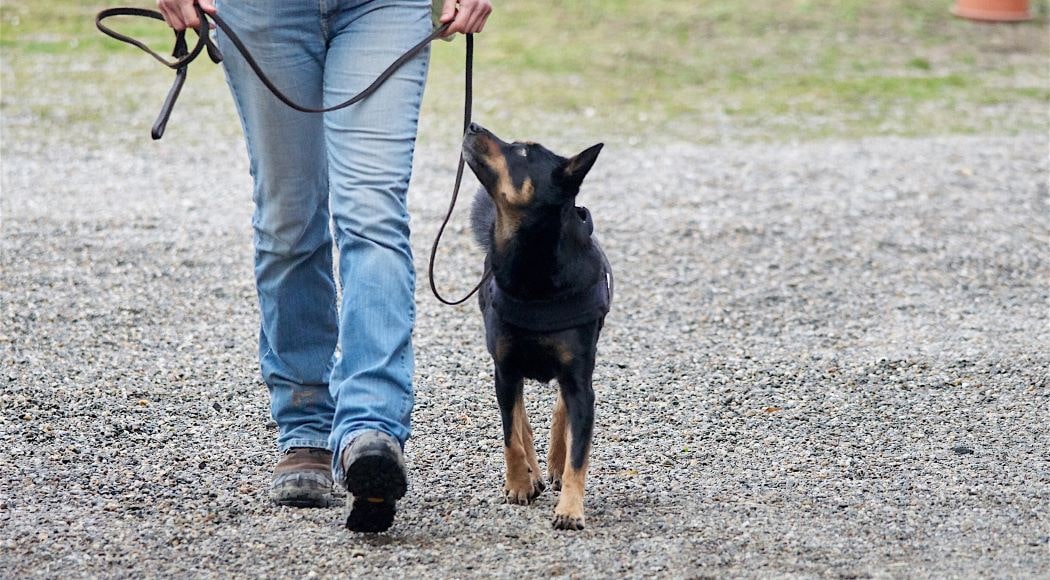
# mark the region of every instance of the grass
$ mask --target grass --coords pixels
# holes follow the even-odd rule
[[[573,2],[512,2],[500,7],[502,13],[479,39],[479,77],[498,87],[498,103],[481,101],[492,109],[556,111],[571,119],[592,119],[595,127],[618,128],[631,133],[660,132],[679,138],[708,141],[729,138],[776,140],[892,134],[917,135],[966,132],[1045,130],[1049,60],[1045,3],[1038,4],[1036,21],[1019,25],[989,26],[956,19],[948,14],[948,3],[908,0],[663,2],[577,0]],[[458,65],[458,55],[443,50],[436,55],[434,72],[449,75]],[[1005,105],[998,115],[976,109],[992,100]],[[888,111],[908,123],[887,124]],[[960,117],[960,109],[972,109],[972,117]]]
[[[72,50],[83,51],[91,50],[124,51],[125,46],[111,40],[97,32],[94,26],[95,15],[101,9],[114,6],[133,6],[150,8],[154,5],[139,2],[110,0],[97,2],[49,0],[5,0],[0,8],[0,46],[5,51],[20,56],[67,53]],[[125,33],[150,42],[153,46],[170,49],[171,33],[164,23],[134,18],[119,18],[111,21],[116,28]]]
[[[1050,42],[1047,0],[1034,2],[1034,21],[1007,25],[978,24],[949,16],[950,0],[809,0],[697,2],[693,0],[646,2],[619,0],[498,0],[487,30],[477,38],[476,119],[496,129],[519,136],[568,132],[597,133],[611,137],[684,139],[699,142],[849,138],[876,135],[928,135],[954,133],[1012,134],[1048,130],[1047,106],[1050,101]],[[14,101],[34,101],[33,83],[60,84],[62,79],[39,79],[40,62],[124,62],[145,79],[157,75],[160,94],[169,77],[135,50],[105,38],[93,29],[93,15],[100,7],[125,3],[46,0],[5,0],[0,10],[0,45],[4,62],[4,105],[9,112]],[[462,41],[435,47],[424,114],[424,131],[454,132],[460,108]],[[133,22],[121,28],[166,49],[171,35],[162,24]],[[193,72],[194,80],[217,99],[226,97],[219,72]],[[107,85],[112,73],[85,71],[76,77],[77,83]],[[122,100],[119,87],[108,86],[101,96]],[[85,122],[99,115],[85,110]]]

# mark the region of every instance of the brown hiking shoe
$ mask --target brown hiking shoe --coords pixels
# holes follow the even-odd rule
[[[290,448],[283,456],[274,468],[271,488],[273,500],[279,505],[295,507],[327,507],[330,501],[333,483],[331,472],[332,453],[326,449],[314,448]]]

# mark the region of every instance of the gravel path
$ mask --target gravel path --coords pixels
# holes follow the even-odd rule
[[[3,262],[0,332],[0,576],[283,577],[651,576],[1050,577],[1050,350],[1047,139],[1043,136],[895,139],[756,146],[607,146],[583,192],[618,275],[617,302],[606,324],[596,375],[598,421],[586,502],[588,529],[578,534],[550,530],[554,497],[548,490],[533,507],[502,505],[499,420],[476,307],[440,307],[419,278],[415,434],[407,450],[412,483],[391,533],[371,538],[342,530],[343,508],[300,510],[271,507],[266,497],[275,433],[254,358],[256,315],[250,263],[249,184],[241,142],[226,135],[209,148],[187,146],[174,137],[155,145],[138,133],[88,146],[60,135],[17,138],[32,129],[9,117],[3,152]],[[420,273],[452,180],[453,151],[425,141],[419,150],[413,196],[414,239]],[[465,207],[440,258],[440,282],[446,291],[465,290],[479,272],[479,255],[466,232]],[[526,393],[543,455],[553,389],[533,384]],[[553,143],[563,150],[590,142]]]

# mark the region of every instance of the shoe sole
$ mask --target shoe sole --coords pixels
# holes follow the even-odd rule
[[[395,459],[380,453],[358,457],[348,469],[345,482],[347,490],[354,497],[345,525],[350,531],[373,533],[385,531],[391,527],[396,513],[396,501],[402,498],[407,490],[407,481],[403,469]]]
[[[301,508],[322,508],[330,505],[332,485],[331,479],[311,473],[305,474],[290,474],[276,478],[270,493],[275,504],[282,506]]]
[[[276,505],[297,508],[321,508],[328,507],[331,502],[328,494],[316,492],[310,493],[298,492],[289,492],[285,493],[275,494],[273,500]]]

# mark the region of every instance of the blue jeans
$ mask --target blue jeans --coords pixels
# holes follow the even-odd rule
[[[414,364],[411,337],[415,317],[413,264],[406,199],[429,54],[425,52],[404,66],[363,103],[324,115],[299,113],[279,102],[256,77],[226,37],[219,35],[225,71],[244,128],[254,186],[255,212],[253,218],[256,281],[261,317],[259,344],[261,371],[270,393],[272,415],[279,428],[278,448],[315,447],[340,451],[358,434],[369,429],[387,432],[403,444],[409,438]],[[368,85],[385,67],[431,31],[430,0],[224,0],[218,6],[219,13],[231,24],[275,83],[298,104],[314,107],[342,102]],[[341,306],[337,308],[336,266],[341,289]],[[336,452],[335,475],[341,478]],[[338,260],[333,265],[333,238]]]

